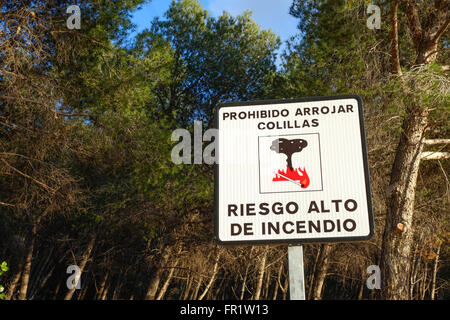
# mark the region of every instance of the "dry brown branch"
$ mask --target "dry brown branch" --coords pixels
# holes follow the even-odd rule
[[[11,204],[3,202],[0,201],[0,205],[8,207],[16,207],[16,205]]]
[[[33,181],[39,185],[50,191],[54,193],[57,191],[44,183],[24,173],[10,165],[10,164],[3,159],[0,159],[5,165],[14,171],[27,178]]]

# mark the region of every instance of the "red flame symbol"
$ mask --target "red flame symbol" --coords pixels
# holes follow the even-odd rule
[[[301,169],[302,168],[293,169],[295,170],[290,170],[289,166],[287,166],[286,171],[280,170],[278,170],[279,176],[277,173],[276,176],[271,180],[274,181],[290,181],[287,178],[294,181],[299,181],[299,182],[304,189],[308,187],[310,183],[310,180],[305,168]]]

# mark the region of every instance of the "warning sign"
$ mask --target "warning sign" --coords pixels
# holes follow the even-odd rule
[[[217,156],[218,160],[215,175],[215,233],[218,242],[231,244],[246,243],[276,243],[352,241],[369,239],[373,234],[373,222],[369,176],[365,139],[362,102],[357,95],[224,104],[218,110],[216,116],[219,132]]]

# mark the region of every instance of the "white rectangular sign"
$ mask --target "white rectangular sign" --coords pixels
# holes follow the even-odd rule
[[[372,237],[374,230],[362,102],[358,95],[341,96],[309,98],[291,100],[263,101],[225,104],[219,107],[216,116],[219,132],[217,154],[218,161],[215,172],[215,235],[218,241],[224,244],[321,242],[366,240]]]

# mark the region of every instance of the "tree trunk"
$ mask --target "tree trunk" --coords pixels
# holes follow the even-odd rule
[[[225,291],[221,290],[223,289],[223,285],[226,279],[227,278],[223,277],[218,286],[217,287],[217,288],[214,295],[213,294],[212,300],[219,300],[219,298],[218,298],[221,292],[223,293]]]
[[[48,280],[50,279],[53,274],[54,268],[55,270],[55,266],[54,265],[40,282],[39,288],[35,290],[36,292],[34,293],[33,294],[31,299],[33,299],[37,292],[38,290],[42,290],[45,286],[46,285]]]
[[[407,110],[407,115],[403,122],[403,130],[397,150],[391,174],[390,186],[387,191],[387,208],[385,228],[383,236],[380,268],[382,272],[382,281],[381,296],[385,299],[406,299],[410,297],[409,293],[411,274],[410,258],[413,239],[413,230],[412,225],[413,221],[415,190],[420,162],[424,141],[424,135],[428,122],[428,110],[417,105],[414,105]],[[437,58],[438,50],[438,44],[442,35],[448,27],[450,22],[446,1],[434,1],[434,8],[428,16],[423,18],[428,23],[422,23],[416,1],[410,0],[403,0],[402,3],[416,51],[416,65],[429,64]]]
[[[246,268],[244,277],[242,283],[240,296],[240,300],[243,300],[244,298],[245,293],[246,285],[248,274],[248,265]]]
[[[432,283],[431,291],[431,295],[430,299],[433,300],[435,300],[436,287],[436,280],[438,268],[440,251],[441,245],[441,243],[439,243],[436,254],[434,266],[433,270]]]
[[[81,294],[79,295],[77,300],[84,300],[88,290],[88,286],[87,285],[83,286],[83,288]]]
[[[38,294],[39,290],[43,289],[46,283],[51,276],[55,267],[55,263],[53,261],[52,265],[53,265],[48,272],[44,273],[45,270],[49,267],[50,261],[51,258],[54,250],[53,246],[49,251],[45,258],[42,262],[39,271],[33,273],[33,281],[28,293],[29,299],[33,300],[36,295]],[[39,252],[36,254],[39,255]]]
[[[197,281],[197,284],[195,289],[191,296],[191,300],[197,300],[199,290],[201,286],[202,282],[202,277],[201,275]]]
[[[87,248],[84,254],[83,254],[81,262],[79,266],[80,271],[79,275],[75,278],[75,283],[79,283],[81,275],[83,272],[90,257],[94,247],[96,238],[95,236],[92,236]],[[76,286],[68,291],[64,299],[65,300],[71,300],[72,297],[75,292],[76,288]]]
[[[57,287],[56,285],[55,291],[53,296],[53,300],[56,300],[58,296],[60,288],[61,282],[58,282]]]
[[[155,298],[159,285],[162,272],[162,267],[160,266],[158,266],[152,276],[147,290],[146,297],[145,299],[148,300],[155,300]]]
[[[272,299],[275,300],[277,299],[278,290],[280,286],[280,282],[281,274],[283,269],[283,265],[281,262],[277,273],[277,281],[276,281],[273,295]]]
[[[105,300],[107,299],[107,294],[109,290],[110,286],[110,284],[108,284],[108,285],[104,291],[103,292],[100,300],[104,301]]]
[[[358,291],[358,296],[357,300],[361,300],[363,299],[363,295],[365,284],[365,283],[363,280],[360,285],[359,292]]]
[[[189,296],[190,291],[193,281],[193,276],[190,274],[189,273],[186,286],[185,291],[183,296],[183,300],[187,300]]]
[[[312,270],[311,274],[310,272],[309,286],[308,290],[307,299],[310,300],[312,299],[313,289],[314,287],[315,275],[317,272],[317,268],[318,262],[322,248],[322,247],[320,244],[318,247],[317,253],[314,260],[314,264]]]
[[[163,271],[163,267],[164,267],[169,257],[169,251],[168,251],[163,254],[163,255],[160,262],[157,263],[157,264],[150,280],[146,295],[146,300],[155,300],[161,277]]]
[[[245,274],[242,283],[241,291],[240,296],[240,300],[242,300],[244,299],[245,291],[247,283],[248,273],[249,268],[249,264],[247,263],[245,271]],[[249,255],[249,257],[252,258],[252,254],[255,247],[253,246],[252,245]]]
[[[101,299],[104,289],[105,291],[105,286],[108,278],[109,276],[109,272],[106,272],[105,276],[104,276],[100,285],[100,287],[98,291],[97,292],[96,299],[99,300]]]
[[[397,150],[391,174],[390,186],[387,191],[387,210],[385,228],[383,236],[380,268],[382,272],[382,286],[381,294],[383,299],[408,299],[411,275],[410,258],[413,236],[413,230],[412,226],[414,209],[414,197],[420,161],[424,140],[424,133],[428,123],[428,110],[415,105],[407,110],[407,115],[403,122],[403,130]],[[402,3],[416,51],[416,65],[428,64],[436,59],[438,52],[438,44],[441,37],[449,26],[450,20],[448,14],[447,1],[434,1],[434,10],[422,19],[428,23],[422,23],[416,1],[412,0],[403,0]]]
[[[286,300],[287,296],[288,289],[289,283],[289,277],[285,276],[287,277],[285,277],[284,286],[281,286],[280,284],[280,289],[281,289],[283,293],[282,296],[282,300]]]
[[[415,191],[420,161],[420,157],[423,147],[424,134],[428,121],[428,110],[414,107],[409,112],[403,123],[403,130],[397,150],[391,175],[390,185],[387,192],[387,210],[385,227],[383,239],[381,262],[382,278],[382,298],[387,299],[409,299],[408,289],[410,285],[410,257],[413,240],[413,230],[412,226],[413,220]]]
[[[411,262],[411,267],[410,286],[409,290],[410,290],[410,297],[412,300],[412,298],[414,294],[414,286],[415,286],[418,269],[420,259],[419,258],[419,244],[423,241],[418,241],[420,242],[416,244]]]
[[[419,54],[416,60],[416,64],[419,65],[427,64],[436,60],[437,55],[438,51],[438,42],[432,41],[424,41],[421,43],[421,47],[419,53]]]
[[[27,300],[27,295],[30,276],[34,248],[38,225],[41,218],[38,218],[33,224],[29,241],[27,249],[27,255],[25,261],[24,267],[22,273],[21,285],[19,293],[19,300]]]
[[[120,290],[119,283],[117,282],[114,288],[114,290],[112,296],[112,300],[117,300],[118,294],[119,288]]]
[[[425,268],[423,274],[421,288],[421,293],[420,298],[421,300],[425,300],[425,297],[427,289],[427,284],[428,266],[428,261],[425,261]]]
[[[170,270],[166,280],[163,285],[156,299],[157,300],[161,300],[164,296],[167,290],[172,279],[175,268],[180,260],[177,259],[174,264],[174,265]]]
[[[321,300],[323,288],[327,273],[328,269],[328,263],[331,250],[332,246],[328,244],[323,244],[321,250],[320,255],[318,259],[317,273],[315,276],[315,282],[313,290],[313,300]]]
[[[220,250],[216,257],[215,262],[213,269],[213,273],[206,287],[201,295],[199,296],[198,300],[202,300],[208,292],[210,289],[215,280],[215,278],[218,272],[218,267],[220,256]]]
[[[394,0],[391,5],[391,22],[392,26],[391,33],[392,42],[391,43],[391,55],[392,73],[402,75],[399,57],[399,48],[398,43],[399,45],[398,34],[398,12],[399,0]]]
[[[263,298],[264,300],[268,300],[269,291],[271,276],[271,269],[269,268],[265,273],[265,282],[263,292]]]
[[[255,292],[253,299],[254,300],[259,300],[260,298],[263,282],[266,264],[268,248],[267,246],[263,248],[263,255],[262,255],[258,270],[257,278],[257,282]]]
[[[9,286],[8,291],[7,298],[5,299],[9,300],[13,299],[14,293],[21,276],[22,272],[22,265],[20,265],[18,266],[18,270],[17,272],[13,278]]]

